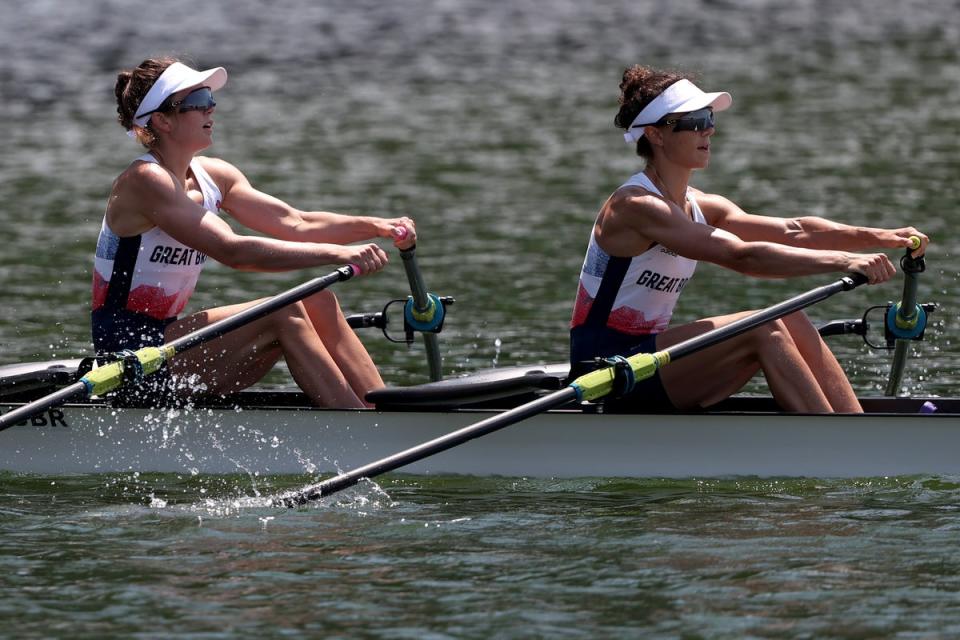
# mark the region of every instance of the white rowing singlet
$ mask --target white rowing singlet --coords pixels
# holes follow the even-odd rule
[[[676,303],[682,290],[695,271],[697,261],[680,256],[663,246],[656,244],[638,256],[628,257],[611,256],[601,249],[595,239],[595,235],[592,231],[581,275],[571,323],[571,329],[582,325],[603,326],[628,335],[643,335],[660,333],[668,327]],[[658,195],[662,195],[647,176],[641,172],[631,177],[623,186],[638,186]],[[689,187],[685,198],[691,205],[693,222],[705,224],[705,219]]]

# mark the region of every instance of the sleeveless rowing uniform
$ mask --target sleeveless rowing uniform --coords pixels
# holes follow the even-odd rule
[[[163,344],[164,330],[184,309],[195,287],[206,260],[204,254],[179,242],[157,226],[137,236],[119,237],[110,229],[105,215],[97,243],[94,264],[92,303],[92,329],[94,345],[98,352],[107,353]],[[203,196],[203,208],[215,213],[219,211],[222,196],[218,187],[196,158],[191,161],[190,169]],[[139,161],[159,163],[150,153],[140,156]]]
[[[594,359],[618,355],[629,356],[638,353],[656,351],[656,335],[667,328],[680,293],[695,271],[697,261],[680,256],[657,243],[639,255],[630,257],[611,256],[599,247],[592,230],[579,282],[578,291],[571,322],[571,378],[597,368]],[[658,375],[639,383],[633,393],[646,409],[663,409],[672,408]],[[622,187],[637,186],[657,195],[662,195],[649,178],[642,172],[631,177]],[[705,219],[689,187],[685,199],[690,203],[693,222],[705,224]]]

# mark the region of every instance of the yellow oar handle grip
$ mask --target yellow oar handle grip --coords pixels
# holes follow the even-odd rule
[[[921,239],[917,236],[910,236],[909,240],[911,241],[910,249],[914,250],[920,248],[921,244],[922,244]]]
[[[87,386],[90,395],[102,395],[121,386],[124,380],[124,361],[116,361],[92,370],[81,379]],[[157,371],[167,359],[172,358],[175,352],[172,347],[145,347],[134,353],[138,360],[144,376],[149,375]]]

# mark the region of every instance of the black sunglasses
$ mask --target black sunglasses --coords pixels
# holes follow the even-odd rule
[[[657,123],[657,126],[675,125],[673,131],[677,132],[684,131],[700,131],[715,127],[715,120],[712,108],[708,107],[671,118],[667,116]]]
[[[172,100],[172,95],[167,97],[158,107],[159,108],[142,115],[148,115],[155,112],[166,112],[175,109],[180,113],[196,110],[206,111],[216,106],[216,103],[213,98],[213,91],[208,87],[201,87],[192,91],[180,100],[176,102]]]

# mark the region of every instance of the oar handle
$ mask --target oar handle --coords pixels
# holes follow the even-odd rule
[[[909,341],[922,335],[926,326],[926,311],[917,303],[918,275],[925,270],[924,255],[913,257],[911,253],[922,245],[919,237],[911,236],[911,246],[907,248],[900,261],[901,269],[904,275],[904,283],[900,301],[889,309],[885,318],[887,335],[895,336],[893,357],[885,391],[886,396],[896,396],[899,390],[906,364]]]
[[[900,261],[901,269],[904,274],[904,284],[901,299],[897,306],[896,319],[897,326],[901,328],[908,328],[915,323],[920,311],[917,302],[918,274],[925,270],[924,256],[913,257],[911,253],[922,245],[919,237],[911,236],[911,246],[906,249],[904,255]]]

